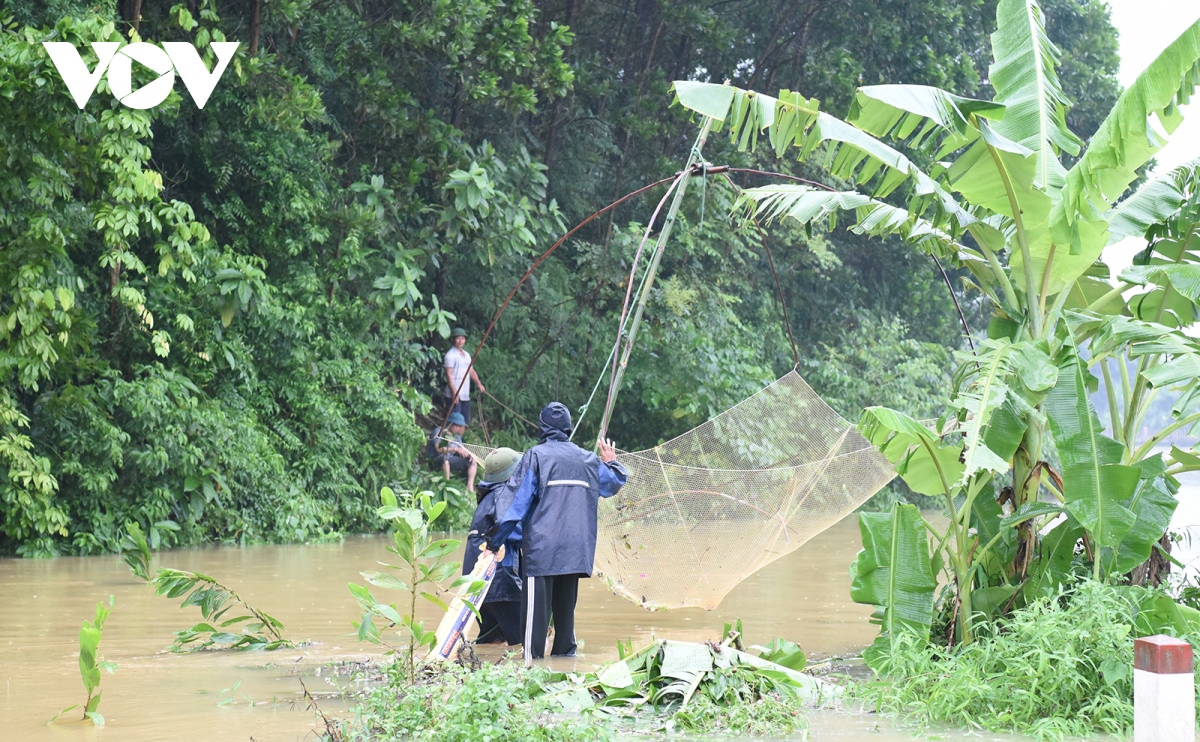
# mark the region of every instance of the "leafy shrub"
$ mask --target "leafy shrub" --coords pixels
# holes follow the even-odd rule
[[[363,586],[348,582],[348,588],[363,612],[359,621],[353,623],[360,641],[382,643],[401,655],[409,683],[415,682],[418,667],[416,653],[418,649],[433,651],[437,641],[436,631],[427,630],[423,622],[416,619],[417,596],[423,597],[445,612],[451,609],[441,597],[449,591],[466,584],[468,593],[483,589],[484,583],[475,581],[471,575],[460,575],[444,590],[440,583],[459,573],[459,560],[449,556],[462,542],[452,539],[434,540],[429,528],[447,508],[446,502],[434,503],[430,492],[396,494],[386,487],[381,490],[382,505],[378,510],[379,516],[394,526],[394,544],[387,549],[398,558],[399,565],[380,563],[397,573],[373,571],[359,573],[370,583],[378,587],[399,590],[408,593],[407,612],[402,616],[396,603],[381,603]],[[381,638],[381,629],[373,622],[377,615],[390,627],[398,627],[398,633],[408,645],[402,649],[394,648]]]
[[[1127,589],[1084,580],[1071,592],[1033,603],[991,626],[972,643],[952,650],[925,645],[923,641],[902,632],[875,668],[884,681],[860,686],[856,693],[874,702],[879,710],[897,713],[924,722],[941,722],[994,731],[1013,731],[1043,738],[1083,736],[1099,732],[1121,735],[1130,733],[1133,721],[1132,667],[1135,608]]]
[[[477,672],[449,664],[437,673],[409,686],[403,662],[389,665],[387,683],[373,691],[354,711],[357,717],[351,740],[398,740],[452,742],[475,742],[480,739],[495,742],[569,742],[575,740],[604,740],[610,737],[603,728],[583,720],[552,715],[547,705],[537,698],[540,693],[539,670],[528,671],[509,665],[483,665]]]
[[[739,738],[747,736],[774,736],[793,733],[807,728],[808,724],[794,698],[790,699],[773,692],[752,699],[740,699],[734,702],[720,703],[705,695],[698,695],[693,703],[673,714],[672,721],[676,729],[705,735],[723,733]]]

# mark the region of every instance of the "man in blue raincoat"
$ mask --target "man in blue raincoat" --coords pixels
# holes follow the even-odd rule
[[[518,551],[521,539],[521,531],[518,525],[505,542],[505,556],[496,572],[489,590],[479,610],[481,621],[476,643],[494,643],[505,642],[511,646],[522,643],[521,616],[521,581],[518,568]],[[506,483],[518,464],[521,454],[510,448],[499,448],[488,454],[484,461],[484,476],[477,489],[477,506],[468,533],[463,565],[463,575],[469,574],[474,568],[482,546],[486,543],[488,535],[496,529],[495,494]]]
[[[569,410],[557,401],[546,406],[538,417],[541,443],[526,452],[505,486],[496,494],[497,530],[488,540],[488,548],[495,552],[520,525],[522,529],[522,547],[524,654],[526,663],[543,657],[551,616],[556,629],[551,655],[572,656],[578,648],[573,625],[579,577],[591,577],[596,546],[598,498],[616,495],[629,476],[617,459],[611,441],[600,441],[597,455],[568,442],[572,426]]]

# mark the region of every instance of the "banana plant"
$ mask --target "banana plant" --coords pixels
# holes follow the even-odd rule
[[[1187,28],[1139,75],[1086,144],[1066,126],[1067,101],[1055,72],[1059,52],[1046,35],[1043,13],[1036,0],[999,0],[990,74],[994,100],[976,100],[919,84],[859,87],[845,119],[821,111],[819,101],[785,89],[774,97],[725,85],[677,81],[676,100],[715,131],[726,129],[739,150],[754,150],[766,141],[775,154],[815,163],[849,189],[778,183],[750,189],[742,194],[746,210],[765,223],[792,218],[809,229],[844,225],[856,233],[897,239],[966,271],[965,287],[984,296],[994,313],[979,352],[959,355],[953,397],[935,446],[916,431],[884,425],[877,410],[863,420],[866,436],[903,450],[897,470],[944,464],[936,494],[946,496],[950,525],[933,536],[956,586],[960,641],[970,641],[974,608],[1003,611],[1061,583],[1083,560],[1094,577],[1103,578],[1148,556],[1169,522],[1175,474],[1200,467],[1200,456],[1194,448],[1159,456],[1153,450],[1168,434],[1200,422],[1199,362],[1195,341],[1181,332],[1194,321],[1200,292],[1195,227],[1197,168],[1184,167],[1130,192],[1130,186],[1181,121],[1180,109],[1200,81],[1200,21]],[[1183,386],[1172,420],[1145,440],[1137,436],[1153,396],[1171,386]],[[1131,236],[1149,242],[1139,261],[1112,283],[1112,272],[1100,256],[1106,247]],[[1089,369],[1099,366],[1111,410],[1107,436],[1086,395],[1099,381]],[[1062,522],[1046,535],[1050,548],[1039,548],[1039,534],[1054,518]],[[1065,153],[1078,158],[1068,170],[1060,159]],[[956,463],[942,449],[962,449]]]

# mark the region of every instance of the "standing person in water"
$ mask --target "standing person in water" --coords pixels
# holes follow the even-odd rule
[[[518,527],[522,528],[522,573],[524,577],[522,609],[524,656],[527,664],[544,656],[549,623],[553,616],[555,635],[551,655],[573,656],[577,647],[573,622],[580,577],[591,577],[596,546],[598,498],[616,495],[629,476],[617,459],[611,440],[600,441],[597,455],[568,442],[573,423],[566,407],[556,402],[547,405],[539,415],[540,443],[525,453],[505,486],[496,495],[497,530],[488,540],[488,550],[497,551]]]
[[[483,603],[479,608],[480,630],[476,643],[486,644],[504,642],[510,645],[522,643],[521,614],[521,602],[522,592],[517,553],[520,546],[521,532],[519,525],[511,534],[505,544],[505,554]],[[502,488],[518,465],[521,454],[510,448],[499,448],[488,454],[484,461],[484,476],[477,489],[478,501],[467,538],[462,573],[467,576],[473,570],[489,534],[496,529],[495,493]]]
[[[471,363],[471,356],[465,349],[468,334],[462,327],[456,327],[451,332],[452,346],[444,356],[444,367],[447,381],[446,396],[451,411],[461,414],[464,419],[464,425],[470,425],[471,415],[470,387],[472,379],[482,393],[486,392],[485,388]]]

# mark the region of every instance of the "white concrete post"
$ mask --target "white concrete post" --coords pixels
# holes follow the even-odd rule
[[[1150,637],[1135,639],[1134,676],[1134,695],[1135,709],[1134,742],[1193,742],[1195,738],[1195,719],[1193,661],[1192,647],[1188,642],[1164,635],[1156,635]]]

